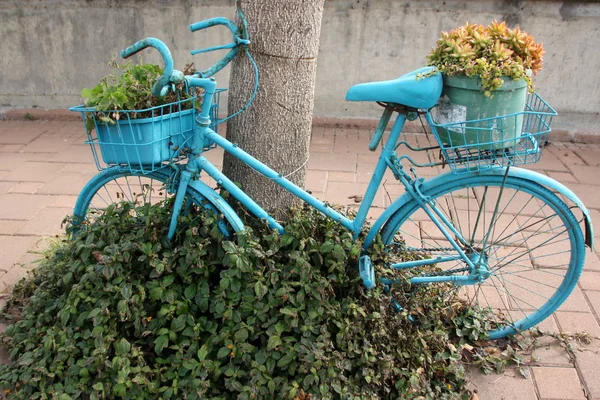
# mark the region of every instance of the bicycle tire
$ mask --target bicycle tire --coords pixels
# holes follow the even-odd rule
[[[549,190],[536,182],[508,175],[505,181],[502,175],[478,174],[451,181],[426,189],[422,195],[430,197],[429,204],[435,204],[462,235],[468,234],[471,251],[479,245],[479,251],[486,242],[490,248],[484,253],[490,267],[490,276],[482,282],[472,285],[454,287],[462,299],[493,311],[493,328],[488,331],[490,338],[497,339],[531,328],[552,314],[571,294],[581,274],[585,258],[585,245],[580,223],[565,203]],[[380,231],[384,242],[388,245],[392,244],[399,233],[402,238],[399,244],[403,249],[439,256],[457,254],[456,249],[449,250],[448,241],[415,201],[408,202],[394,213]],[[446,263],[437,274],[458,273],[465,269],[466,262]]]
[[[139,205],[148,203],[153,204],[168,199],[175,194],[168,190],[167,185],[172,188],[178,187],[178,182],[168,170],[158,170],[150,173],[134,172],[115,167],[103,171],[92,178],[83,189],[76,202],[73,214],[73,232],[77,232],[80,228],[82,223],[88,223],[103,212],[107,206],[124,201],[135,203]],[[187,193],[193,204],[213,211],[218,214],[218,210],[201,194],[190,185],[187,189]],[[219,228],[225,237],[231,237],[234,231],[233,224],[229,223],[224,216],[219,219]]]

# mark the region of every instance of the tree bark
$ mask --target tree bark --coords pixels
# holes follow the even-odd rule
[[[246,111],[227,122],[227,139],[234,143],[299,186],[303,187],[306,173],[306,163],[308,159],[319,39],[324,0],[241,0],[241,8],[247,18],[250,40],[250,53],[257,63],[259,71],[259,87],[255,100]],[[278,185],[249,168],[230,155],[225,154],[223,172],[237,183],[266,210],[278,212],[296,203],[297,199]],[[230,115],[242,108],[251,96],[254,86],[254,70],[247,56],[242,51],[232,64],[228,110]]]

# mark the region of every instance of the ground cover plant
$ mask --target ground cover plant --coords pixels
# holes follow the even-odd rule
[[[343,227],[311,210],[291,211],[284,236],[256,222],[243,233],[224,239],[217,225],[218,215],[200,211],[181,218],[184,228],[171,243],[165,239],[170,215],[163,205],[137,207],[124,203],[109,207],[106,214],[55,247],[28,278],[19,282],[3,315],[11,324],[1,338],[9,351],[13,364],[0,366],[0,388],[6,397],[17,399],[273,399],[393,399],[398,398],[443,399],[468,399],[463,361],[467,358],[489,369],[500,368],[514,353],[508,348],[491,356],[479,347],[467,344],[475,339],[485,339],[486,326],[481,313],[466,307],[455,298],[440,295],[448,289],[442,286],[405,292],[401,283],[393,294],[406,308],[397,313],[384,289],[364,290],[355,269],[361,246]],[[380,265],[388,255],[379,243],[373,253],[373,260]]]

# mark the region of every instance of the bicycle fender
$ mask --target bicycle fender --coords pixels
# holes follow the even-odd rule
[[[555,191],[563,195],[575,204],[582,212],[584,217],[585,231],[585,243],[588,247],[593,248],[593,241],[594,237],[590,213],[581,200],[568,188],[559,182],[547,176],[537,172],[516,167],[511,167],[510,172],[511,176],[535,182],[545,187]],[[376,235],[393,214],[407,204],[415,199],[409,194],[405,193],[390,205],[373,224],[363,244],[363,249],[369,248]],[[457,175],[450,172],[437,176],[429,180],[424,181],[420,188],[420,192],[426,192],[433,187],[446,184],[457,179]],[[505,168],[500,168],[472,174],[475,175],[505,175]]]
[[[227,220],[235,231],[239,232],[244,230],[244,225],[240,218],[232,208],[218,193],[203,182],[197,180],[189,183],[193,189],[197,191],[221,213]]]
[[[575,204],[583,213],[585,225],[585,243],[591,250],[593,247],[594,235],[591,217],[589,211],[578,197],[567,187],[561,183],[549,177],[538,172],[517,167],[513,167],[510,171],[511,175],[520,178],[534,181],[542,185],[563,195]],[[496,175],[500,175],[504,173],[503,169],[499,171],[489,171],[488,173],[493,173]]]

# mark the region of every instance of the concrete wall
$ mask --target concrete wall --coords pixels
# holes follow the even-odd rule
[[[600,3],[588,1],[449,0],[445,1],[427,0],[416,1],[398,0],[326,0],[321,38],[314,114],[319,115],[365,117],[379,115],[377,106],[344,102],[345,91],[355,83],[395,78],[424,64],[426,56],[442,30],[449,30],[468,21],[487,25],[492,19],[507,20],[511,26],[518,25],[545,45],[545,69],[534,80],[538,91],[560,112],[598,113],[600,104]],[[208,66],[217,59],[217,54],[190,57],[189,50],[230,41],[226,28],[217,28],[192,34],[187,28],[190,23],[216,16],[233,17],[235,0],[21,0],[1,0],[0,6],[0,111],[10,108],[63,108],[80,102],[79,92],[82,88],[94,86],[100,78],[111,71],[106,64],[112,58],[117,58],[121,49],[144,37],[153,36],[161,39],[171,48],[177,67],[193,61],[200,68]],[[159,62],[154,51],[144,51],[144,61]],[[226,69],[216,77],[226,87],[229,77]]]

